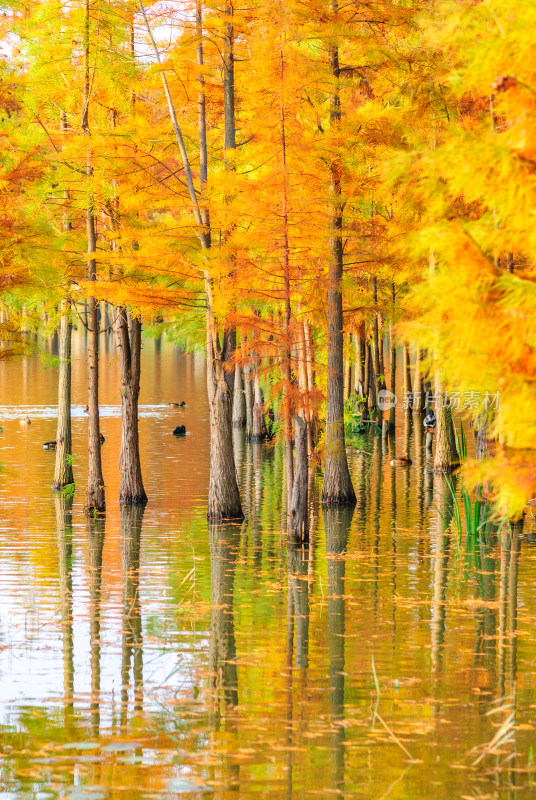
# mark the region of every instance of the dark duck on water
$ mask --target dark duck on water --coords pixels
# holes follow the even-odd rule
[[[391,459],[390,464],[392,466],[408,466],[412,464],[412,463],[411,459],[407,456],[403,456],[403,457]]]
[[[180,403],[175,402],[171,402],[167,403],[168,406],[178,408],[186,407],[186,405],[185,401],[181,401]]]

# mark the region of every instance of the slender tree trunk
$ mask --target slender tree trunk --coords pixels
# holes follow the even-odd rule
[[[120,503],[135,505],[146,505],[147,499],[142,478],[139,448],[138,409],[141,369],[141,319],[130,316],[125,308],[119,308],[117,315],[117,336],[120,358],[122,413],[121,470]]]
[[[422,367],[423,357],[423,351],[419,348],[417,351],[415,366],[414,386],[413,399],[413,408],[416,413],[420,413],[424,410],[425,400],[424,380],[425,378]]]
[[[232,421],[234,427],[244,427],[246,423],[246,409],[245,396],[242,377],[242,367],[237,363],[235,366],[234,388],[233,399],[233,414]]]
[[[56,440],[56,454],[54,480],[52,486],[52,490],[60,490],[67,485],[74,484],[72,465],[71,407],[71,327],[70,313],[71,309],[69,301],[65,300],[61,303],[62,311],[60,322],[59,380],[58,403],[58,418]]]
[[[344,361],[344,401],[346,402],[349,398],[351,391],[351,364],[349,352],[348,352]],[[351,335],[348,335],[348,348],[351,344]]]
[[[389,335],[390,341],[390,390],[396,397],[396,345],[393,334],[393,326],[391,322]],[[396,418],[396,405],[391,405],[389,413],[389,428],[392,432],[395,428]],[[394,318],[396,295],[394,282],[391,285],[392,313]]]
[[[377,279],[374,275],[373,282],[373,300],[375,308],[373,333],[374,355],[374,366],[376,390],[376,396],[378,396],[379,391],[385,386],[385,382],[380,361],[380,342],[379,321],[377,309]]]
[[[356,332],[354,341],[355,355],[354,391],[358,397],[363,398],[365,394],[364,387],[365,387],[364,368],[364,341],[362,332]]]
[[[247,364],[244,369],[245,398],[246,414],[246,440],[251,441],[253,434],[253,393],[252,370],[251,365]]]
[[[258,366],[255,364],[253,374],[254,378],[253,382],[254,386],[253,423],[252,440],[255,441],[264,441],[267,437],[267,432],[264,411],[264,400],[259,377]]]
[[[403,349],[404,375],[404,386],[405,398],[407,399],[408,403],[407,413],[412,414],[413,400],[413,393],[411,376],[410,355],[409,346],[404,342]]]
[[[342,303],[343,241],[342,237],[343,219],[341,200],[341,164],[336,156],[330,164],[330,237],[331,255],[328,275],[327,308],[328,339],[327,351],[326,446],[326,456],[324,477],[321,502],[330,505],[340,505],[355,504],[356,499],[349,471],[345,442],[343,386],[343,322]],[[332,127],[339,127],[341,116],[339,85],[339,53],[337,44],[330,44],[329,49],[329,65],[334,84],[330,97],[330,120]],[[338,10],[338,0],[331,0],[331,13],[336,16]]]
[[[99,384],[98,363],[98,347],[99,339],[97,302],[91,295],[87,301],[89,330],[87,367],[88,371],[88,478],[85,508],[87,514],[101,513],[105,511],[105,495],[102,471],[98,395]],[[90,283],[96,282],[96,244],[97,238],[94,211],[94,200],[91,185],[91,177],[93,173],[90,146],[89,115],[90,85],[90,55],[89,51],[90,35],[90,17],[89,0],[85,0],[84,38],[84,101],[82,119],[82,126],[87,145],[86,173],[87,191],[86,221],[88,262],[87,278]]]

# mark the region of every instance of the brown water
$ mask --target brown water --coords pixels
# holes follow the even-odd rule
[[[444,526],[449,516],[445,481],[426,472],[420,432],[399,420],[398,439],[388,445],[371,435],[350,458],[359,503],[353,513],[310,508],[312,536],[309,547],[288,549],[283,524],[281,451],[268,445],[246,445],[237,433],[237,461],[247,519],[243,526],[208,527],[204,516],[208,479],[208,423],[203,360],[150,340],[144,342],[140,424],[144,479],[150,500],[145,512],[119,511],[119,375],[111,340],[102,356],[101,406],[108,513],[104,522],[84,518],[86,415],[84,340],[75,341],[73,415],[77,489],[73,502],[50,492],[55,454],[42,450],[42,442],[55,437],[56,369],[36,357],[0,365],[0,496],[0,799],[14,798],[275,798],[522,798],[531,796],[536,779],[534,759],[536,702],[536,562],[529,525],[482,551],[480,572],[468,568],[464,541]],[[391,469],[388,459],[408,446],[414,463],[410,469]],[[189,431],[183,440],[170,435],[180,421]],[[185,400],[185,410],[170,411],[164,403]],[[27,413],[33,422],[27,429],[18,423]]]

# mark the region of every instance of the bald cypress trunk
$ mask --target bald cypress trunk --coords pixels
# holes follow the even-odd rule
[[[440,377],[436,373],[435,384],[435,395],[438,399],[435,411],[437,423],[436,424],[434,466],[434,471],[450,471],[457,467],[459,463],[455,442],[451,408],[445,404],[445,397]]]
[[[67,485],[74,484],[72,465],[71,399],[71,337],[70,302],[63,300],[61,306],[62,312],[60,322],[59,362],[58,401],[58,417],[56,439],[56,454],[54,480],[52,486],[52,490],[60,490]]]
[[[147,499],[142,478],[139,448],[138,404],[141,370],[141,334],[142,326],[141,319],[130,316],[125,308],[119,308],[117,315],[117,340],[120,357],[122,418],[121,462],[120,503],[146,505]]]
[[[87,372],[88,376],[88,478],[85,507],[84,511],[88,514],[105,512],[105,495],[102,471],[98,397],[99,381],[98,351],[99,347],[99,328],[97,303],[94,297],[90,296],[87,302],[88,342]],[[84,34],[84,100],[82,118],[82,127],[86,141],[86,177],[87,181],[86,216],[87,250],[88,258],[87,279],[90,284],[96,282],[96,257],[97,237],[94,210],[94,200],[90,180],[93,173],[91,153],[89,121],[90,81],[90,17],[89,0],[85,0]]]
[[[321,501],[325,504],[332,505],[355,504],[356,499],[349,471],[346,450],[344,425],[343,336],[342,289],[343,261],[343,242],[342,238],[343,220],[341,201],[341,167],[339,159],[335,156],[330,165],[330,242],[331,256],[329,264],[327,299],[327,323],[328,327],[327,358],[326,439],[326,454],[324,478]],[[339,89],[339,54],[337,44],[332,44],[329,48],[329,57],[330,69],[334,84],[330,98],[330,119],[332,127],[338,127],[341,116]],[[331,11],[335,15],[338,10],[337,0],[332,0]]]

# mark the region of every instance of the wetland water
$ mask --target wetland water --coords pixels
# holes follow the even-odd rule
[[[522,798],[531,796],[536,776],[534,761],[536,701],[536,557],[529,524],[481,552],[478,570],[466,568],[465,542],[445,526],[450,517],[445,480],[425,472],[422,434],[399,418],[396,440],[384,445],[373,435],[349,458],[358,500],[355,510],[322,510],[315,499],[310,508],[311,540],[309,547],[287,547],[282,503],[283,455],[269,445],[247,444],[236,434],[237,467],[247,519],[243,525],[208,526],[205,518],[209,455],[204,360],[151,340],[143,342],[140,434],[144,480],[149,502],[145,512],[119,509],[120,383],[111,339],[101,353],[101,420],[108,513],[104,522],[84,518],[86,421],[84,339],[76,337],[73,356],[73,431],[77,490],[73,500],[50,492],[55,454],[42,450],[42,442],[55,438],[56,372],[36,357],[0,364],[0,504],[0,798],[222,798],[435,798]],[[408,469],[391,469],[388,459],[408,446],[413,465]],[[177,440],[170,432],[184,422],[189,434]],[[187,408],[173,411],[163,404],[185,400]],[[27,429],[18,420],[27,415],[33,420]]]

